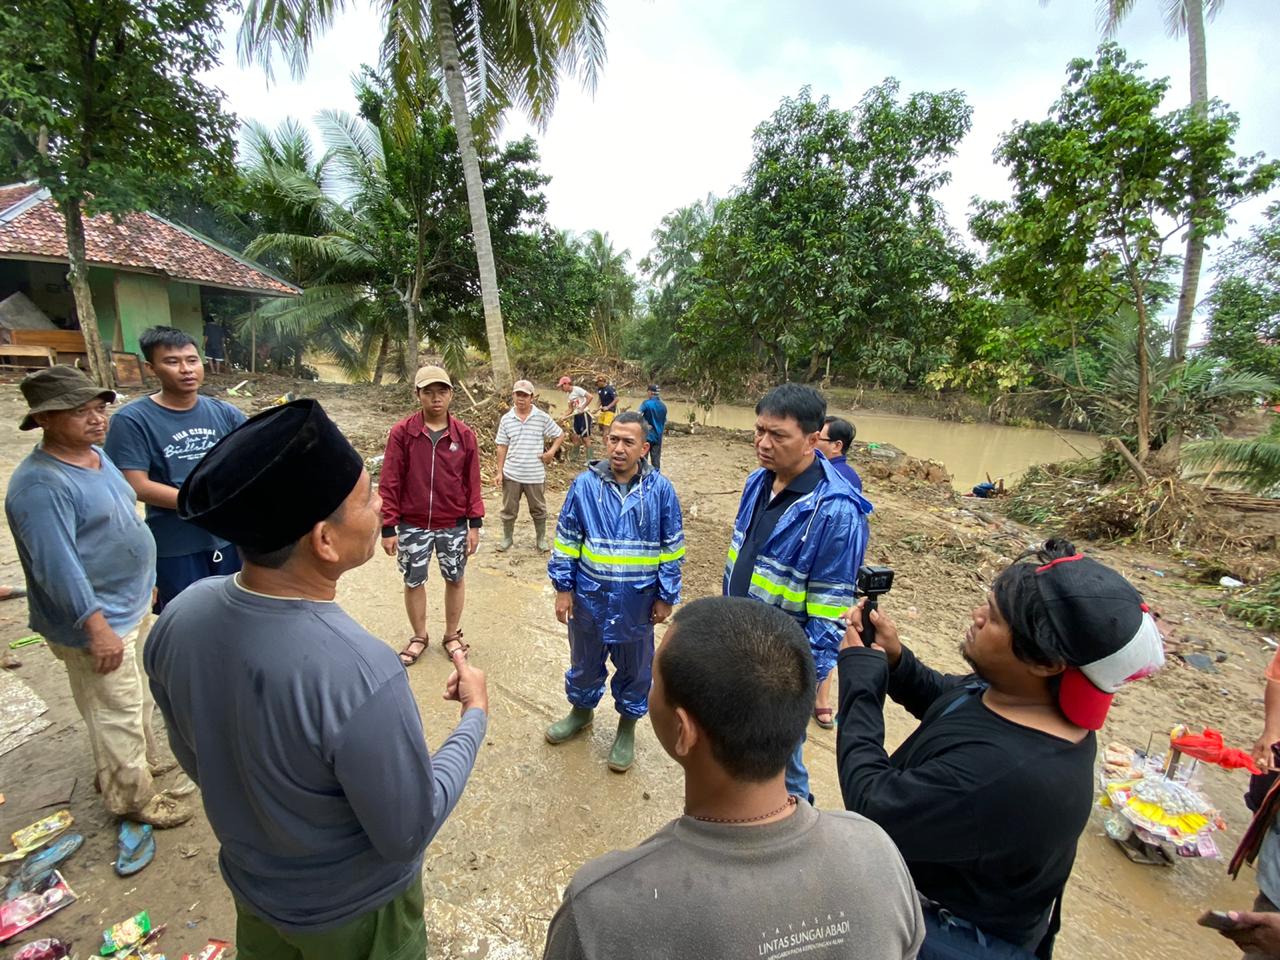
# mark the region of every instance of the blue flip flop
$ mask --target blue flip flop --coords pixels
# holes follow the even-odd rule
[[[83,844],[83,836],[79,834],[69,834],[60,838],[55,842],[27,857],[9,885],[6,894],[6,899],[12,899],[22,893],[30,891],[40,886],[40,880],[74,854]]]
[[[154,859],[156,847],[151,825],[127,820],[123,820],[120,825],[118,840],[118,850],[115,868],[117,874],[123,877],[135,874],[146,866]]]

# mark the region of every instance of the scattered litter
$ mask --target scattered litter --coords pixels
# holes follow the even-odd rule
[[[193,846],[183,845],[179,847],[179,854],[182,859],[190,859],[196,856],[201,852],[201,848],[198,846]]]
[[[253,395],[247,391],[242,393],[241,390],[250,382],[246,379],[233,386],[226,388],[227,395],[250,397]]]
[[[1217,663],[1223,663],[1227,661],[1229,656],[1226,652],[1220,652],[1215,653],[1214,660]]]
[[[11,652],[6,651],[0,658],[0,668],[7,669],[15,669],[22,666],[22,661],[16,655]]]
[[[1260,637],[1261,641],[1266,645],[1272,649],[1280,649],[1280,644],[1274,638],[1268,637]]]
[[[58,939],[47,938],[31,942],[26,945],[13,955],[13,960],[61,960],[72,955],[69,945]]]
[[[42,642],[44,638],[38,634],[34,634],[10,642],[8,646],[11,651],[26,646]]]
[[[1222,576],[1219,581],[1220,586],[1230,589],[1238,588],[1244,586],[1243,582],[1235,578],[1228,576]]]
[[[210,939],[205,946],[196,954],[183,954],[183,960],[221,960],[229,949],[231,945],[229,941]]]
[[[63,809],[11,834],[11,841],[17,850],[28,852],[42,845],[71,826],[73,822],[73,818],[69,810]]]
[[[105,957],[137,944],[151,932],[152,926],[148,911],[142,911],[137,914],[108,928],[103,934],[103,943],[100,949],[100,955]]]
[[[1210,673],[1214,673],[1218,672],[1213,660],[1208,655],[1201,653],[1190,653],[1184,655],[1183,660],[1190,666],[1202,672]]]
[[[54,871],[50,876],[51,885],[42,891],[25,893],[4,903],[0,908],[0,942],[4,942],[41,921],[77,899],[60,873]]]

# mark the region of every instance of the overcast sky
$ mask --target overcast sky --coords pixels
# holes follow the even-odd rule
[[[1007,196],[1005,173],[990,160],[998,136],[1018,120],[1043,118],[1061,87],[1069,58],[1090,55],[1099,41],[1091,0],[918,0],[614,0],[609,5],[608,60],[594,97],[568,82],[540,143],[552,224],[577,231],[601,229],[637,260],[650,248],[650,234],[666,212],[712,193],[722,195],[740,182],[751,157],[751,130],[775,109],[780,99],[808,85],[840,108],[853,107],[867,88],[893,75],[906,91],[960,89],[974,108],[973,127],[951,166],[953,181],[943,196],[953,226],[964,230],[970,198]],[[260,68],[241,68],[236,61],[231,23],[222,66],[212,77],[237,115],[273,126],[288,116],[309,120],[322,108],[354,109],[350,78],[362,63],[375,63],[380,39],[379,19],[359,2],[318,45],[306,78],[298,83],[283,75],[270,84]],[[1280,46],[1280,4],[1275,0],[1231,0],[1208,29],[1209,92],[1241,115],[1237,151],[1280,156],[1280,72],[1264,65]],[[1132,57],[1146,61],[1151,74],[1171,77],[1170,105],[1188,100],[1187,41],[1167,36],[1159,14],[1164,0],[1142,0],[1117,35]],[[1238,209],[1235,236],[1257,220],[1264,203]],[[530,129],[520,117],[509,119],[503,136],[521,135]]]

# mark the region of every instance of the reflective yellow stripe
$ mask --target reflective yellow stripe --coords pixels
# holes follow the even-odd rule
[[[833,606],[814,603],[806,603],[806,611],[809,616],[837,620],[848,607]]]
[[[577,558],[581,556],[579,548],[556,537],[554,544],[556,550],[571,557]]]
[[[758,573],[753,572],[751,579],[752,584],[775,596],[780,596],[789,601],[799,604],[805,603],[806,597],[806,591],[795,591],[773,582]]]
[[[736,562],[738,555],[738,551],[734,547],[730,546],[728,550],[728,561],[732,563],[732,562]]]
[[[683,545],[673,552],[660,554],[658,559],[660,563],[673,561],[682,558],[685,554],[686,551]]]
[[[597,563],[609,565],[646,566],[657,566],[661,558],[654,556],[644,556],[620,554],[603,554],[592,551],[584,544],[582,548],[582,557]]]

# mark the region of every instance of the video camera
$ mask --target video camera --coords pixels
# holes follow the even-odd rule
[[[886,566],[876,566],[864,564],[859,568],[855,586],[857,595],[867,597],[862,612],[862,642],[869,647],[875,642],[875,629],[870,617],[871,611],[877,608],[879,598],[890,591],[894,577],[894,570]]]

